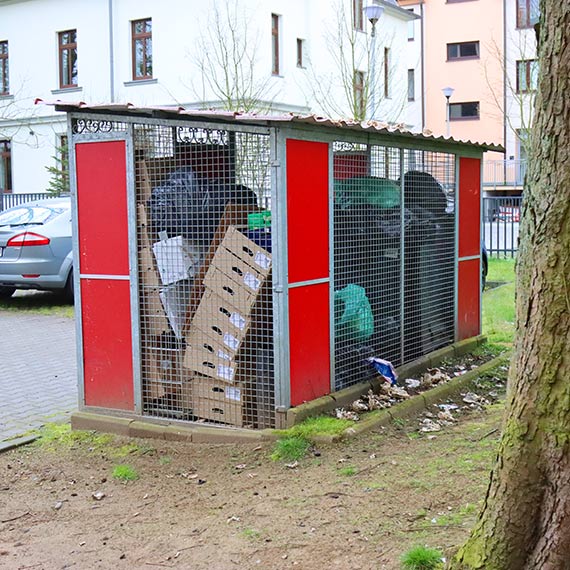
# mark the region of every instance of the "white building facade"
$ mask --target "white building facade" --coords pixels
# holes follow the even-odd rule
[[[420,58],[406,56],[410,49],[409,28],[417,16],[397,6],[395,0],[375,0],[385,11],[376,25],[375,50],[371,51],[370,24],[362,15],[363,0],[235,0],[227,2],[220,0],[167,0],[161,3],[151,0],[0,0],[0,192],[42,192],[49,186],[50,175],[45,168],[56,163],[54,158],[66,135],[65,117],[54,112],[52,106],[34,105],[35,99],[103,103],[129,103],[142,106],[180,106],[198,108],[246,109],[274,113],[292,112],[354,117],[361,113],[370,119],[369,101],[372,88],[376,105],[372,118],[421,130],[421,89],[417,88],[410,98],[410,65],[416,65],[416,86],[420,76]],[[227,51],[236,54],[224,60]],[[375,80],[369,77],[373,68]]]

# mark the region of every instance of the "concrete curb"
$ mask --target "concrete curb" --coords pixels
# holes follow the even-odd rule
[[[7,440],[0,442],[0,453],[31,443],[38,439],[38,435],[33,435],[29,436],[25,436],[16,438],[9,440]]]
[[[71,427],[76,430],[89,430],[140,438],[151,438],[168,441],[180,441],[196,443],[259,443],[278,440],[282,436],[270,429],[260,430],[251,430],[183,423],[137,416],[128,418],[78,410],[71,415]],[[365,419],[339,436],[322,435],[313,437],[314,443],[333,443],[347,436],[352,436],[378,426],[390,424],[395,417],[404,417],[416,414],[432,403],[447,398],[451,394],[460,390],[478,376],[497,365],[499,360],[506,357],[499,357],[449,383],[430,390]],[[321,415],[353,402],[370,389],[377,391],[381,379],[356,385],[288,410],[287,415],[287,426],[290,427],[311,416]],[[440,364],[442,360],[467,354],[486,341],[485,337],[478,336],[435,351],[397,369],[398,375],[402,378],[410,377]]]
[[[424,410],[428,409],[432,405],[443,402],[470,386],[474,381],[502,365],[509,363],[510,355],[501,355],[447,383],[438,386],[393,406],[389,408],[375,412],[353,427],[349,428],[341,435],[330,439],[329,441],[338,441],[344,437],[353,437],[375,428],[389,425],[395,419],[404,419],[416,416]]]
[[[287,410],[286,427],[291,427],[309,417],[325,414],[339,407],[343,407],[351,403],[370,390],[377,392],[382,380],[378,379],[370,382],[363,382]],[[434,368],[446,359],[462,356],[472,351],[487,340],[481,335],[452,344],[428,354],[412,362],[401,366],[396,369],[399,377],[404,379],[415,376],[430,368]]]

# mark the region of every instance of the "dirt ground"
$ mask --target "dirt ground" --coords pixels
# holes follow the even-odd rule
[[[420,432],[421,416],[338,444],[315,448],[293,468],[270,458],[272,446],[182,444],[87,434],[67,434],[0,455],[0,568],[45,570],[60,569],[136,569],[167,568],[190,569],[311,569],[375,570],[399,568],[399,558],[405,550],[420,543],[438,547],[448,555],[468,534],[484,496],[499,433],[502,406],[499,402],[483,409],[457,401],[465,409],[453,412],[457,420],[436,433]],[[114,466],[127,463],[137,471],[138,480],[122,483],[111,476]]]

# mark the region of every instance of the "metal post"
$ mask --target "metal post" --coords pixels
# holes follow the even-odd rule
[[[450,106],[449,97],[446,97],[446,134],[448,138],[450,135]]]
[[[369,98],[369,105],[368,116],[369,120],[374,120],[376,108],[375,95],[375,70],[376,48],[376,20],[371,19],[372,28],[371,33],[371,57],[368,82]]]

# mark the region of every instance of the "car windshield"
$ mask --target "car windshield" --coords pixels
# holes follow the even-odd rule
[[[17,206],[0,214],[0,227],[6,226],[35,225],[39,225],[44,224],[65,211],[66,207],[60,206]]]

